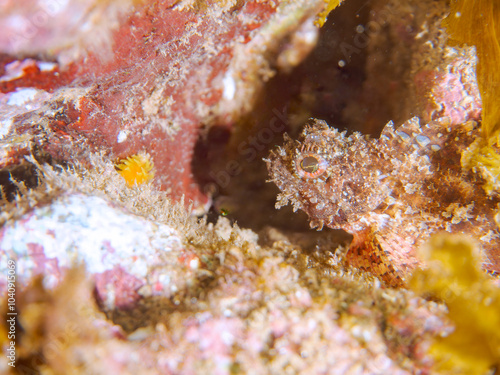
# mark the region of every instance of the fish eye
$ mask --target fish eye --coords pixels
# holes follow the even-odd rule
[[[319,168],[319,163],[318,159],[312,156],[307,156],[301,160],[300,165],[301,169],[305,172],[313,174],[317,172]]]
[[[327,164],[326,160],[322,157],[318,155],[314,154],[304,154],[300,155],[295,164],[298,175],[303,178],[309,179],[318,177],[323,174],[326,170]]]

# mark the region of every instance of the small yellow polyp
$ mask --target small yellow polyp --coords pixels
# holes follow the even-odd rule
[[[138,185],[150,181],[154,176],[154,168],[153,163],[149,154],[145,153],[140,153],[130,156],[125,159],[120,160],[120,163],[115,166],[116,169],[125,180],[129,186]]]

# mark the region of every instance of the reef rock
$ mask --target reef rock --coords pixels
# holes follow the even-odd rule
[[[113,161],[142,152],[149,152],[156,169],[155,184],[177,199],[183,196],[202,212],[209,204],[209,196],[198,187],[192,172],[194,147],[203,127],[212,124],[231,126],[235,119],[249,111],[262,85],[279,69],[289,69],[299,63],[315,44],[318,31],[313,24],[316,15],[324,6],[323,1],[265,2],[209,2],[202,5],[185,2],[148,2],[132,4],[128,2],[100,2],[88,0],[64,3],[33,1],[33,8],[19,7],[9,2],[1,12],[0,21],[5,28],[0,41],[0,89],[0,167],[10,172],[22,164],[24,155],[33,154],[38,160],[59,163],[85,160],[91,152],[106,152]],[[17,58],[21,53],[44,54],[48,59]]]

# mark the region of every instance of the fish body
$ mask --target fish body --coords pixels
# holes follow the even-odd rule
[[[406,277],[419,263],[414,250],[432,234],[439,231],[469,234],[477,240],[485,251],[485,269],[494,272],[500,271],[500,236],[494,217],[497,211],[498,197],[486,195],[481,187],[482,181],[475,173],[462,170],[460,162],[461,154],[474,140],[478,133],[477,124],[473,122],[451,127],[446,120],[434,121],[420,126],[419,118],[414,117],[395,130],[392,122],[386,125],[379,138],[371,138],[356,132],[349,136],[329,126],[322,120],[315,120],[305,128],[297,142],[285,135],[285,144],[272,152],[266,161],[271,179],[281,191],[277,200],[276,208],[292,203],[294,210],[301,209],[308,214],[311,226],[319,230],[324,226],[349,232],[354,236],[347,255],[347,260],[356,267],[370,271],[391,285],[404,285]]]

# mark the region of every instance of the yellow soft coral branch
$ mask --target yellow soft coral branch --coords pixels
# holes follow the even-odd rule
[[[320,13],[319,12],[318,18],[315,22],[315,26],[322,27],[326,21],[327,18],[330,12],[334,9],[340,4],[341,0],[325,0],[325,6],[324,10]]]
[[[496,0],[451,0],[451,12],[445,21],[446,27],[451,39],[459,43],[476,46],[478,58],[477,76],[483,104],[482,132],[489,145],[495,142],[499,134],[500,126],[500,40],[500,1]]]
[[[425,269],[416,271],[410,283],[410,287],[417,292],[444,301],[448,308],[448,315],[454,326],[454,331],[446,337],[439,338],[429,349],[437,361],[436,368],[442,373],[451,374],[486,375],[490,369],[500,365],[500,296],[500,290],[481,269],[481,257],[477,246],[465,237],[446,234],[436,235],[422,250],[421,255],[429,266]]]

